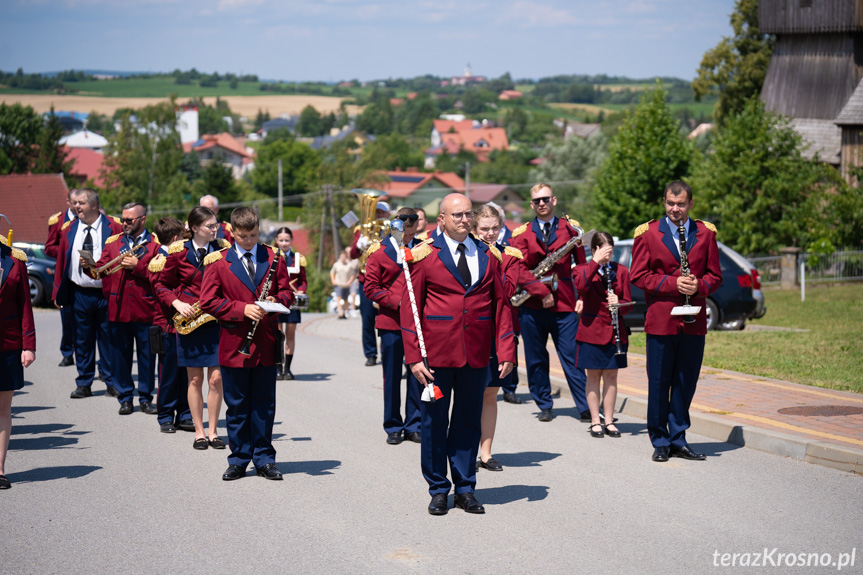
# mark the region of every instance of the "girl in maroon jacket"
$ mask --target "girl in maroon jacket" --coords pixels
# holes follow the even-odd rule
[[[5,462],[11,431],[11,405],[14,392],[21,389],[24,385],[23,368],[32,364],[35,359],[35,328],[29,289],[29,282],[26,264],[27,257],[21,250],[8,247],[4,237],[0,243],[0,335],[0,396],[0,489],[9,489],[11,485],[5,474]]]
[[[578,266],[573,275],[574,283],[584,304],[577,336],[576,367],[586,370],[586,394],[591,416],[590,434],[600,439],[604,433],[612,437],[620,437],[620,432],[614,424],[613,416],[617,392],[617,380],[618,368],[626,368],[627,330],[622,317],[629,307],[618,307],[618,333],[623,354],[618,356],[615,338],[615,331],[609,306],[631,302],[629,270],[624,266],[612,261],[614,241],[608,232],[598,232],[591,241],[592,261]],[[604,430],[600,420],[600,379],[605,381],[602,396],[606,423]],[[609,293],[609,282],[612,288]]]

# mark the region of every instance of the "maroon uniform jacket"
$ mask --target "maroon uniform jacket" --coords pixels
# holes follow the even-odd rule
[[[370,254],[366,263],[364,288],[365,295],[379,306],[376,315],[375,328],[385,330],[400,330],[400,308],[403,292],[405,288],[405,281],[402,264],[397,263],[397,252],[391,241],[391,236],[387,236],[381,243],[370,246]]]
[[[720,287],[722,279],[715,229],[711,224],[697,220],[691,220],[686,245],[690,274],[697,278],[698,292],[690,298],[690,305],[702,306],[694,323],[688,324],[683,322],[682,316],[671,316],[670,312],[675,306],[684,305],[684,296],[677,291],[677,279],[681,274],[677,229],[671,231],[664,216],[660,221],[653,220],[636,228],[634,240],[631,271],[632,283],[644,291],[648,306],[645,322],[645,333],[653,335],[673,335],[681,332],[692,335],[706,335],[706,298]]]
[[[252,326],[252,321],[244,316],[245,306],[258,300],[275,257],[274,251],[268,246],[259,243],[257,247],[254,284],[235,249],[228,249],[208,256],[202,285],[201,300],[201,309],[220,320],[219,364],[226,367],[237,368],[276,365],[276,346],[274,332],[277,328],[278,314],[266,314],[257,327],[250,349],[251,353],[247,356],[238,353]],[[280,264],[276,268],[276,274],[268,293],[280,303],[289,308],[293,301],[293,293],[290,288],[288,274],[285,266]]]
[[[176,333],[173,321],[173,317],[177,311],[169,304],[166,306],[162,300],[154,296],[155,300],[153,324],[158,326],[166,333]],[[148,265],[149,279],[152,292],[155,294],[157,288],[156,284],[162,270],[166,262],[168,253],[167,246],[161,245]],[[176,298],[176,294],[171,299],[171,303]],[[168,299],[169,295],[164,298]]]
[[[153,323],[156,304],[150,283],[148,267],[151,260],[158,250],[159,245],[153,241],[152,235],[145,230],[142,240],[146,250],[133,270],[122,269],[102,279],[102,290],[109,304],[108,321],[125,323],[136,322],[148,324]],[[117,234],[108,238],[96,267],[101,267],[118,257],[121,252],[129,248],[125,234]]]
[[[72,248],[80,221],[75,219],[66,222],[61,228],[60,241],[54,276],[54,283],[52,299],[62,306],[71,302],[72,295],[70,286],[71,282],[67,276],[67,270],[73,257],[79,258],[80,254],[72,254]],[[104,252],[106,240],[113,235],[123,233],[122,225],[114,219],[101,214],[99,217],[101,221],[102,248]]]
[[[203,263],[199,260],[191,239],[174,242],[169,245],[167,258],[163,267],[155,280],[154,288],[156,297],[165,309],[174,309],[171,304],[176,299],[191,305],[199,301],[201,290],[201,284],[205,267]],[[209,249],[213,252],[229,247],[227,242],[218,239],[210,242]]]
[[[584,304],[576,340],[597,345],[606,345],[614,342],[614,333],[611,321],[611,316],[607,303],[607,278],[599,273],[600,265],[593,260],[587,264],[578,266],[574,271],[574,283]],[[625,266],[612,262],[613,277],[612,288],[621,304],[632,301],[629,270]],[[621,343],[628,342],[625,323],[622,316],[631,309],[631,305],[618,309],[618,324]]]
[[[292,284],[294,292],[303,293],[307,292],[307,278],[305,268],[305,257],[292,251],[285,253],[283,251],[281,260],[287,269],[289,277],[289,280]],[[291,269],[299,269],[296,272],[292,272]]]
[[[61,229],[64,224],[74,218],[69,218],[69,210],[67,209],[62,212],[52,215],[49,220],[48,236],[45,243],[45,253],[50,257],[56,259],[59,253],[59,249]]]
[[[29,350],[36,351],[35,327],[29,287],[29,278],[26,265],[27,256],[20,250],[6,246],[5,239],[0,244],[0,351]]]
[[[564,246],[577,233],[566,220],[555,217],[552,223],[548,244],[544,244],[541,225],[537,217],[529,224],[524,224],[514,230],[510,242],[511,246],[520,250],[524,258],[523,262],[528,272],[533,269],[549,254]],[[574,258],[577,265],[587,262],[582,247],[576,247],[570,253],[555,264],[551,273],[557,273],[559,282],[557,291],[552,292],[550,286],[542,283],[531,275],[531,282],[519,285],[532,295],[523,305],[535,309],[543,309],[541,301],[548,293],[553,293],[555,304],[553,311],[560,312],[573,312],[577,298],[572,278],[572,263]]]
[[[444,235],[440,235],[430,244],[422,244],[410,251],[413,259],[410,265],[411,278],[430,366],[459,368],[468,365],[474,369],[489,365],[491,343],[495,340],[499,362],[516,362],[514,336],[510,307],[505,291],[499,252],[471,236],[465,242],[472,241],[477,245],[479,279],[466,289],[451,253],[448,250]],[[400,313],[406,363],[410,364],[422,361],[408,289],[403,289]]]

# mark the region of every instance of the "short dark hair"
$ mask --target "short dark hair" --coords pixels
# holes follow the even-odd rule
[[[184,224],[177,219],[169,216],[161,218],[154,227],[154,231],[160,242],[165,243],[170,241],[177,236],[181,236],[184,229]]]
[[[281,234],[284,233],[288,235],[293,239],[293,234],[289,227],[283,226],[277,230],[274,237],[278,238],[276,237]]]
[[[398,210],[396,215],[417,215],[417,210],[413,208],[407,207],[403,207]]]
[[[663,198],[663,202],[667,197],[669,193],[674,196],[680,195],[680,194],[685,192],[687,196],[687,201],[692,201],[692,192],[690,186],[686,183],[682,181],[674,181],[667,185],[664,191]]]
[[[596,233],[593,237],[591,241],[591,250],[596,249],[603,245],[607,244],[613,247],[614,245],[614,241],[612,236],[610,233],[603,231]]]
[[[91,188],[78,188],[70,191],[70,199],[72,195],[85,195],[88,203],[92,204],[96,207],[100,207],[99,196],[98,192]]]
[[[145,215],[147,214],[147,209],[145,205],[143,203],[139,202],[130,202],[126,204],[122,207],[122,211],[133,209],[131,208],[139,207],[142,209]]]
[[[215,218],[216,214],[208,208],[201,206],[195,206],[190,212],[187,218],[188,229],[183,234],[184,239],[190,239],[193,235],[192,228],[201,226],[207,220],[211,218]]]
[[[239,231],[250,231],[258,227],[259,227],[259,218],[255,209],[251,207],[237,207],[231,214],[231,226]]]

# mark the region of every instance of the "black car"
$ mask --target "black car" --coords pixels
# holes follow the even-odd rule
[[[707,325],[709,330],[727,327],[735,329],[743,329],[746,319],[752,316],[756,309],[757,304],[752,291],[753,281],[751,270],[741,267],[731,253],[736,254],[729,247],[719,244],[719,257],[723,280],[718,290],[707,298]],[[635,303],[625,317],[626,324],[631,327],[643,327],[647,306],[643,291],[631,284],[631,296]],[[631,268],[632,239],[615,241],[613,260]]]
[[[24,251],[28,258],[27,268],[29,277],[31,302],[35,306],[50,304],[53,287],[53,281],[56,261],[45,254],[44,245],[21,242],[13,242],[13,246]]]

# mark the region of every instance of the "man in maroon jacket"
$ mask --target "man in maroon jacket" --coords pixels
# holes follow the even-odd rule
[[[445,230],[430,244],[423,243],[411,251],[412,262],[410,270],[417,311],[414,316],[408,289],[403,290],[400,313],[406,360],[415,376],[424,387],[432,379],[444,396],[435,402],[422,402],[421,447],[422,470],[432,497],[428,510],[431,515],[442,515],[448,512],[447,497],[451,487],[455,487],[454,505],[470,513],[484,513],[484,509],[474,496],[476,481],[476,460],[481,433],[481,414],[492,341],[496,342],[500,377],[504,377],[511,371],[515,361],[515,349],[511,310],[505,293],[499,251],[468,235],[473,214],[470,200],[460,194],[450,194],[443,199],[439,219]],[[417,333],[417,317],[422,330],[430,370],[424,366]],[[447,461],[452,471],[452,483],[447,477]],[[449,407],[453,400],[451,418]]]
[[[692,450],[686,442],[685,432],[690,426],[689,408],[694,395],[702,361],[706,334],[706,298],[720,287],[722,279],[715,228],[712,224],[688,218],[693,203],[692,192],[686,182],[674,181],[663,191],[666,217],[640,225],[635,232],[631,271],[632,283],[644,291],[648,306],[645,322],[647,338],[648,409],[647,418],[648,433],[654,448],[653,461],[664,462],[671,456],[694,460],[704,460],[705,456]],[[691,323],[687,323],[682,316],[671,314],[673,308],[684,304],[685,296],[689,296],[691,304],[701,308]],[[685,244],[689,270],[688,277],[681,274],[680,225],[685,229]]]
[[[61,306],[61,319],[62,331],[60,347],[62,358],[59,366],[64,367],[74,365],[75,331],[74,313],[71,305]],[[61,234],[61,229],[64,224],[75,219],[77,215],[71,206],[70,191],[67,195],[67,210],[52,215],[49,219],[48,235],[45,244],[45,253],[51,258],[57,260]]]

